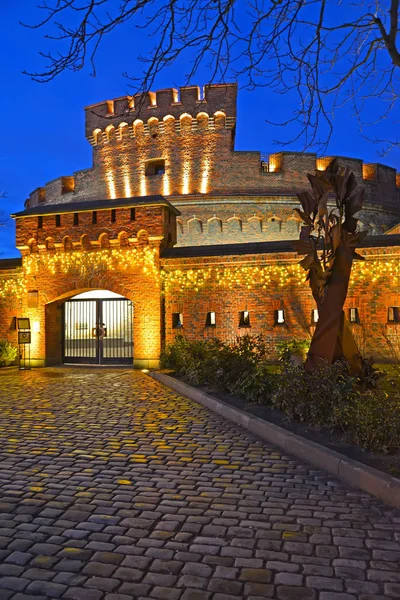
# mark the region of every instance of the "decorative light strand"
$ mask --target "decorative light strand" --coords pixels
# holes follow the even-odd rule
[[[0,298],[8,298],[12,297],[21,298],[27,290],[24,277],[22,273],[15,277],[3,278],[0,279]]]
[[[281,288],[289,285],[294,286],[305,286],[305,272],[297,262],[289,264],[275,264],[260,266],[215,266],[187,269],[177,269],[170,267],[164,267],[161,273],[163,284],[165,291],[182,291],[190,289],[197,291],[209,283],[225,289],[242,288],[251,289],[255,287],[266,289],[272,285]],[[350,284],[360,283],[364,281],[373,282],[383,279],[388,279],[396,286],[400,281],[400,256],[399,259],[358,261],[354,262]]]
[[[135,268],[140,268],[143,273],[159,277],[159,271],[156,263],[157,249],[149,246],[145,246],[142,248],[122,248],[104,249],[92,251],[78,251],[74,250],[69,252],[51,253],[42,254],[40,253],[31,254],[23,258],[23,270],[26,275],[36,274],[43,268],[48,269],[53,276],[59,273],[67,274],[76,273],[83,277],[94,271],[117,271]]]

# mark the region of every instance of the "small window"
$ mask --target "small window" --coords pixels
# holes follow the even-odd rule
[[[117,210],[113,209],[111,211],[111,222],[114,223],[116,222],[116,211]]]
[[[216,325],[216,313],[212,311],[213,312],[208,312],[206,318],[206,327],[215,327]]]
[[[319,316],[318,309],[314,309],[312,310],[311,319],[312,323],[315,324],[318,322],[319,318]]]
[[[242,328],[246,328],[251,326],[250,323],[250,315],[248,310],[244,310],[246,311],[241,311],[239,314],[239,327]]]
[[[61,216],[62,215],[59,214],[55,215],[55,221],[56,227],[60,227],[61,225]]]
[[[285,313],[284,309],[279,309],[275,311],[275,324],[277,325],[281,325],[285,324]]]
[[[97,211],[93,211],[92,214],[92,224],[97,224]]]
[[[359,317],[358,309],[356,308],[350,308],[349,311],[349,321],[352,323],[358,323],[360,322]]]
[[[400,307],[389,307],[388,310],[388,322],[400,322]]]
[[[183,326],[183,314],[181,313],[173,313],[172,316],[172,327],[175,328],[182,328]]]
[[[79,224],[79,213],[74,213],[73,221],[73,225],[76,226],[80,225]]]
[[[38,229],[42,229],[43,227],[43,218],[42,216],[38,216],[38,220],[37,225]]]
[[[165,172],[165,160],[163,159],[156,159],[158,160],[153,160],[146,162],[145,169],[145,174],[146,176],[150,176],[163,175]]]
[[[136,215],[135,208],[131,208],[130,211],[130,219],[131,221],[135,221],[136,219]]]

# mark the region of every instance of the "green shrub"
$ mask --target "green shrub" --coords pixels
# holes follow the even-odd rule
[[[229,345],[216,339],[189,341],[179,334],[163,353],[161,359],[162,367],[171,369],[194,385],[207,385],[239,396],[248,402],[268,404],[286,413],[289,419],[306,423],[319,429],[343,432],[349,441],[369,450],[389,452],[400,446],[400,398],[397,385],[389,395],[385,390],[386,379],[378,379],[379,373],[373,369],[371,361],[365,361],[363,377],[351,377],[346,361],[339,361],[332,365],[324,365],[310,373],[285,358],[277,374],[271,372],[266,341],[262,336],[238,338],[235,343]],[[308,342],[292,340],[281,345],[289,350],[305,349]],[[365,389],[366,385],[375,389]]]
[[[276,376],[271,373],[270,366],[267,362],[260,362],[249,372],[240,377],[236,382],[234,391],[249,403],[264,404],[270,404],[271,396],[276,387]]]
[[[391,397],[381,390],[356,391],[349,397],[347,401],[334,408],[334,419],[352,442],[366,449],[387,453],[400,447],[400,397]]]
[[[298,356],[304,362],[305,359],[310,346],[310,339],[293,339],[282,341],[277,343],[276,348],[279,360],[284,362],[290,360],[292,356]]]
[[[14,346],[8,342],[3,340],[4,341],[0,341],[0,367],[8,366],[14,363],[16,359],[18,351],[17,347]]]
[[[180,376],[184,376],[191,384],[213,386],[221,390],[239,395],[248,401],[261,402],[269,392],[271,388],[271,377],[266,368],[266,360],[268,353],[266,342],[262,336],[243,336],[230,345],[216,339],[189,341],[182,336],[177,336],[172,344],[168,346],[162,354],[160,362],[162,367],[172,369]]]
[[[357,386],[357,380],[349,375],[347,364],[343,361],[339,361],[332,365],[323,365],[309,374],[302,368],[286,362],[277,380],[277,390],[272,398],[272,405],[287,414],[290,419],[307,423],[318,428],[326,428],[332,431],[337,425],[333,416],[334,407],[344,403]]]

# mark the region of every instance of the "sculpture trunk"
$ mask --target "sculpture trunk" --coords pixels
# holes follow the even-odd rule
[[[323,300],[318,305],[319,317],[311,343],[305,366],[306,371],[311,371],[324,361],[330,364],[340,358],[345,358],[349,363],[352,374],[361,371],[361,359],[351,331],[344,314],[343,309],[347,294],[354,254],[353,250],[342,245],[337,248],[333,266],[329,281],[326,286]]]

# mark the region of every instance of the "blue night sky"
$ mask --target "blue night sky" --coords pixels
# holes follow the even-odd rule
[[[133,30],[129,23],[118,29],[106,38],[97,58],[97,78],[91,77],[89,69],[76,73],[65,73],[50,83],[40,85],[22,74],[23,70],[33,71],[43,69],[43,60],[37,53],[49,47],[41,31],[25,29],[19,25],[19,18],[31,23],[38,20],[42,14],[36,7],[38,0],[22,3],[9,0],[2,0],[0,8],[1,36],[1,74],[2,90],[0,106],[2,116],[0,162],[0,191],[5,191],[8,197],[1,202],[5,218],[12,212],[23,209],[23,203],[31,191],[53,179],[91,166],[91,147],[84,137],[84,106],[130,93],[129,82],[121,75],[124,71],[134,75],[141,66],[136,59],[138,53],[136,49],[145,47],[148,38],[146,30]],[[243,90],[239,93],[236,150],[259,150],[266,153],[283,149],[272,142],[277,138],[289,138],[291,133],[265,123],[265,117],[277,121],[287,118],[296,100],[292,97],[277,95],[263,88],[253,92]],[[335,131],[327,153],[361,158],[368,162],[381,162],[398,168],[400,153],[399,148],[382,158],[378,153],[378,148],[362,139],[349,107],[336,114]],[[6,224],[0,230],[0,252],[3,258],[20,255],[14,247],[14,222],[7,217]],[[184,85],[182,75],[185,71],[185,64],[178,64],[166,71],[158,78],[154,89]],[[203,68],[195,83],[202,85],[208,82],[207,68]],[[302,150],[300,142],[284,149]]]

